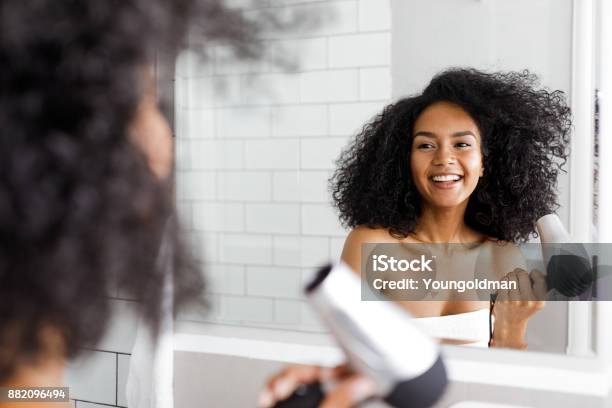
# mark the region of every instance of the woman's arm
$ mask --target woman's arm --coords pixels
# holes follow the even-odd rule
[[[493,274],[492,278],[516,283],[516,290],[499,291],[492,312],[492,317],[494,321],[490,347],[499,347],[521,349],[526,349],[528,345],[524,340],[528,321],[537,311],[544,307],[545,279],[540,272],[534,271],[530,275],[527,271],[527,263],[520,249],[512,243],[507,242],[494,244],[490,247],[491,251],[487,254],[492,257],[481,266],[485,268],[491,264]]]

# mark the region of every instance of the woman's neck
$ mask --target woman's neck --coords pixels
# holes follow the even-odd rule
[[[465,206],[449,208],[435,208],[424,206],[421,215],[418,220],[417,226],[413,234],[415,238],[420,241],[434,243],[472,243],[480,239],[479,234],[472,230],[464,222]]]
[[[10,387],[14,386],[23,387],[59,387],[64,385],[64,377],[65,363],[62,359],[48,358],[31,364],[24,364],[18,367],[12,376],[1,384],[2,387]]]
[[[29,359],[22,359],[18,361],[13,373],[10,377],[0,383],[0,387],[13,388],[50,387],[64,387],[64,377],[66,362],[66,356],[63,338],[59,330],[53,326],[46,325],[39,330],[40,343],[40,347],[37,354]],[[0,402],[0,408],[11,408],[15,406],[22,408],[23,404],[13,404]],[[36,403],[28,403],[28,407],[39,407],[43,408],[49,405],[48,403],[34,404]],[[64,405],[58,404],[52,404],[59,407],[70,406],[68,403]]]
[[[61,358],[45,358],[34,363],[28,364],[24,364],[18,367],[13,375],[6,380],[0,383],[0,388],[17,388],[21,389],[39,387],[65,387],[64,379],[65,363]],[[23,403],[18,403],[4,402],[0,401],[0,408],[20,408],[24,407]],[[32,408],[44,408],[50,404],[43,402],[39,403],[31,402],[26,405]],[[51,405],[61,408],[72,406],[67,402],[64,405],[55,403]]]

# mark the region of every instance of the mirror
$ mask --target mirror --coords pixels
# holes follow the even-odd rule
[[[573,96],[573,1],[553,1],[449,0],[445,1],[363,0],[323,2],[316,10],[330,17],[315,27],[294,32],[262,32],[262,43],[269,53],[257,62],[233,60],[221,44],[204,58],[192,51],[179,55],[174,74],[174,111],[176,138],[177,206],[196,253],[202,255],[209,285],[212,310],[209,314],[190,313],[179,317],[185,320],[235,326],[271,328],[304,333],[325,333],[324,328],[302,297],[302,287],[316,267],[329,260],[339,260],[348,230],[341,226],[337,211],[332,207],[328,181],[336,168],[335,161],[363,126],[391,102],[422,91],[436,73],[453,66],[466,66],[484,70],[521,71],[526,68],[540,78],[541,86]],[[550,302],[530,319],[525,337],[529,350],[583,355],[592,352],[590,344],[590,309],[565,302]],[[584,210],[591,215],[593,196],[573,196],[574,184],[592,184],[592,179],[572,179],[578,170],[570,157],[566,168],[571,171],[558,175],[559,216],[566,228],[575,234],[576,214]],[[269,12],[282,14],[293,9],[306,10],[309,4],[275,1],[265,8],[246,2],[235,2],[248,13]],[[573,322],[577,313],[588,324],[577,327]],[[479,324],[489,327],[488,311]],[[294,64],[277,64],[279,57]]]

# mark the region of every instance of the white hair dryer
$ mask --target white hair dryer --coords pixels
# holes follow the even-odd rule
[[[306,296],[312,305],[346,354],[350,365],[353,369],[368,376],[376,383],[379,397],[392,406],[401,407],[423,408],[432,406],[442,394],[447,384],[447,376],[440,354],[440,348],[436,342],[421,332],[412,322],[412,317],[398,305],[391,301],[361,301],[361,282],[358,276],[343,263],[323,267],[306,289]],[[300,390],[288,399],[277,404],[277,408],[316,407],[324,397],[319,385],[314,384]]]

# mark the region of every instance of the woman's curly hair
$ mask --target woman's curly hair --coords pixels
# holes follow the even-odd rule
[[[173,212],[172,186],[156,179],[147,164],[144,155],[127,137],[144,92],[143,68],[153,62],[156,55],[171,52],[182,44],[188,30],[202,42],[211,40],[231,45],[238,55],[252,55],[258,51],[250,38],[256,27],[243,21],[239,10],[227,10],[219,0],[105,0],[101,1],[3,0],[0,4],[0,382],[11,374],[19,364],[36,359],[45,349],[40,335],[49,327],[59,329],[69,358],[81,347],[93,346],[103,334],[110,315],[107,295],[118,291],[141,301],[139,305],[155,332],[160,319],[159,303],[165,268],[156,261],[162,239],[174,242],[171,263],[173,268],[176,310],[188,302],[199,298],[203,288],[201,273],[179,238],[177,225],[167,221]]]
[[[557,177],[567,158],[572,117],[563,92],[539,89],[537,77],[527,71],[487,73],[472,69],[453,68],[436,75],[420,95],[408,97],[388,106],[369,123],[365,125],[354,141],[341,155],[337,163],[338,167],[331,180],[332,196],[344,225],[351,227],[361,225],[386,228],[397,238],[405,237],[415,230],[421,207],[421,199],[413,181],[409,164],[415,120],[428,106],[439,101],[447,101],[459,105],[471,116],[478,126],[482,137],[484,173],[468,202],[465,219],[468,226],[492,238],[518,243],[528,240],[531,234],[535,234],[535,222],[539,217],[555,211],[558,207],[556,191]]]

